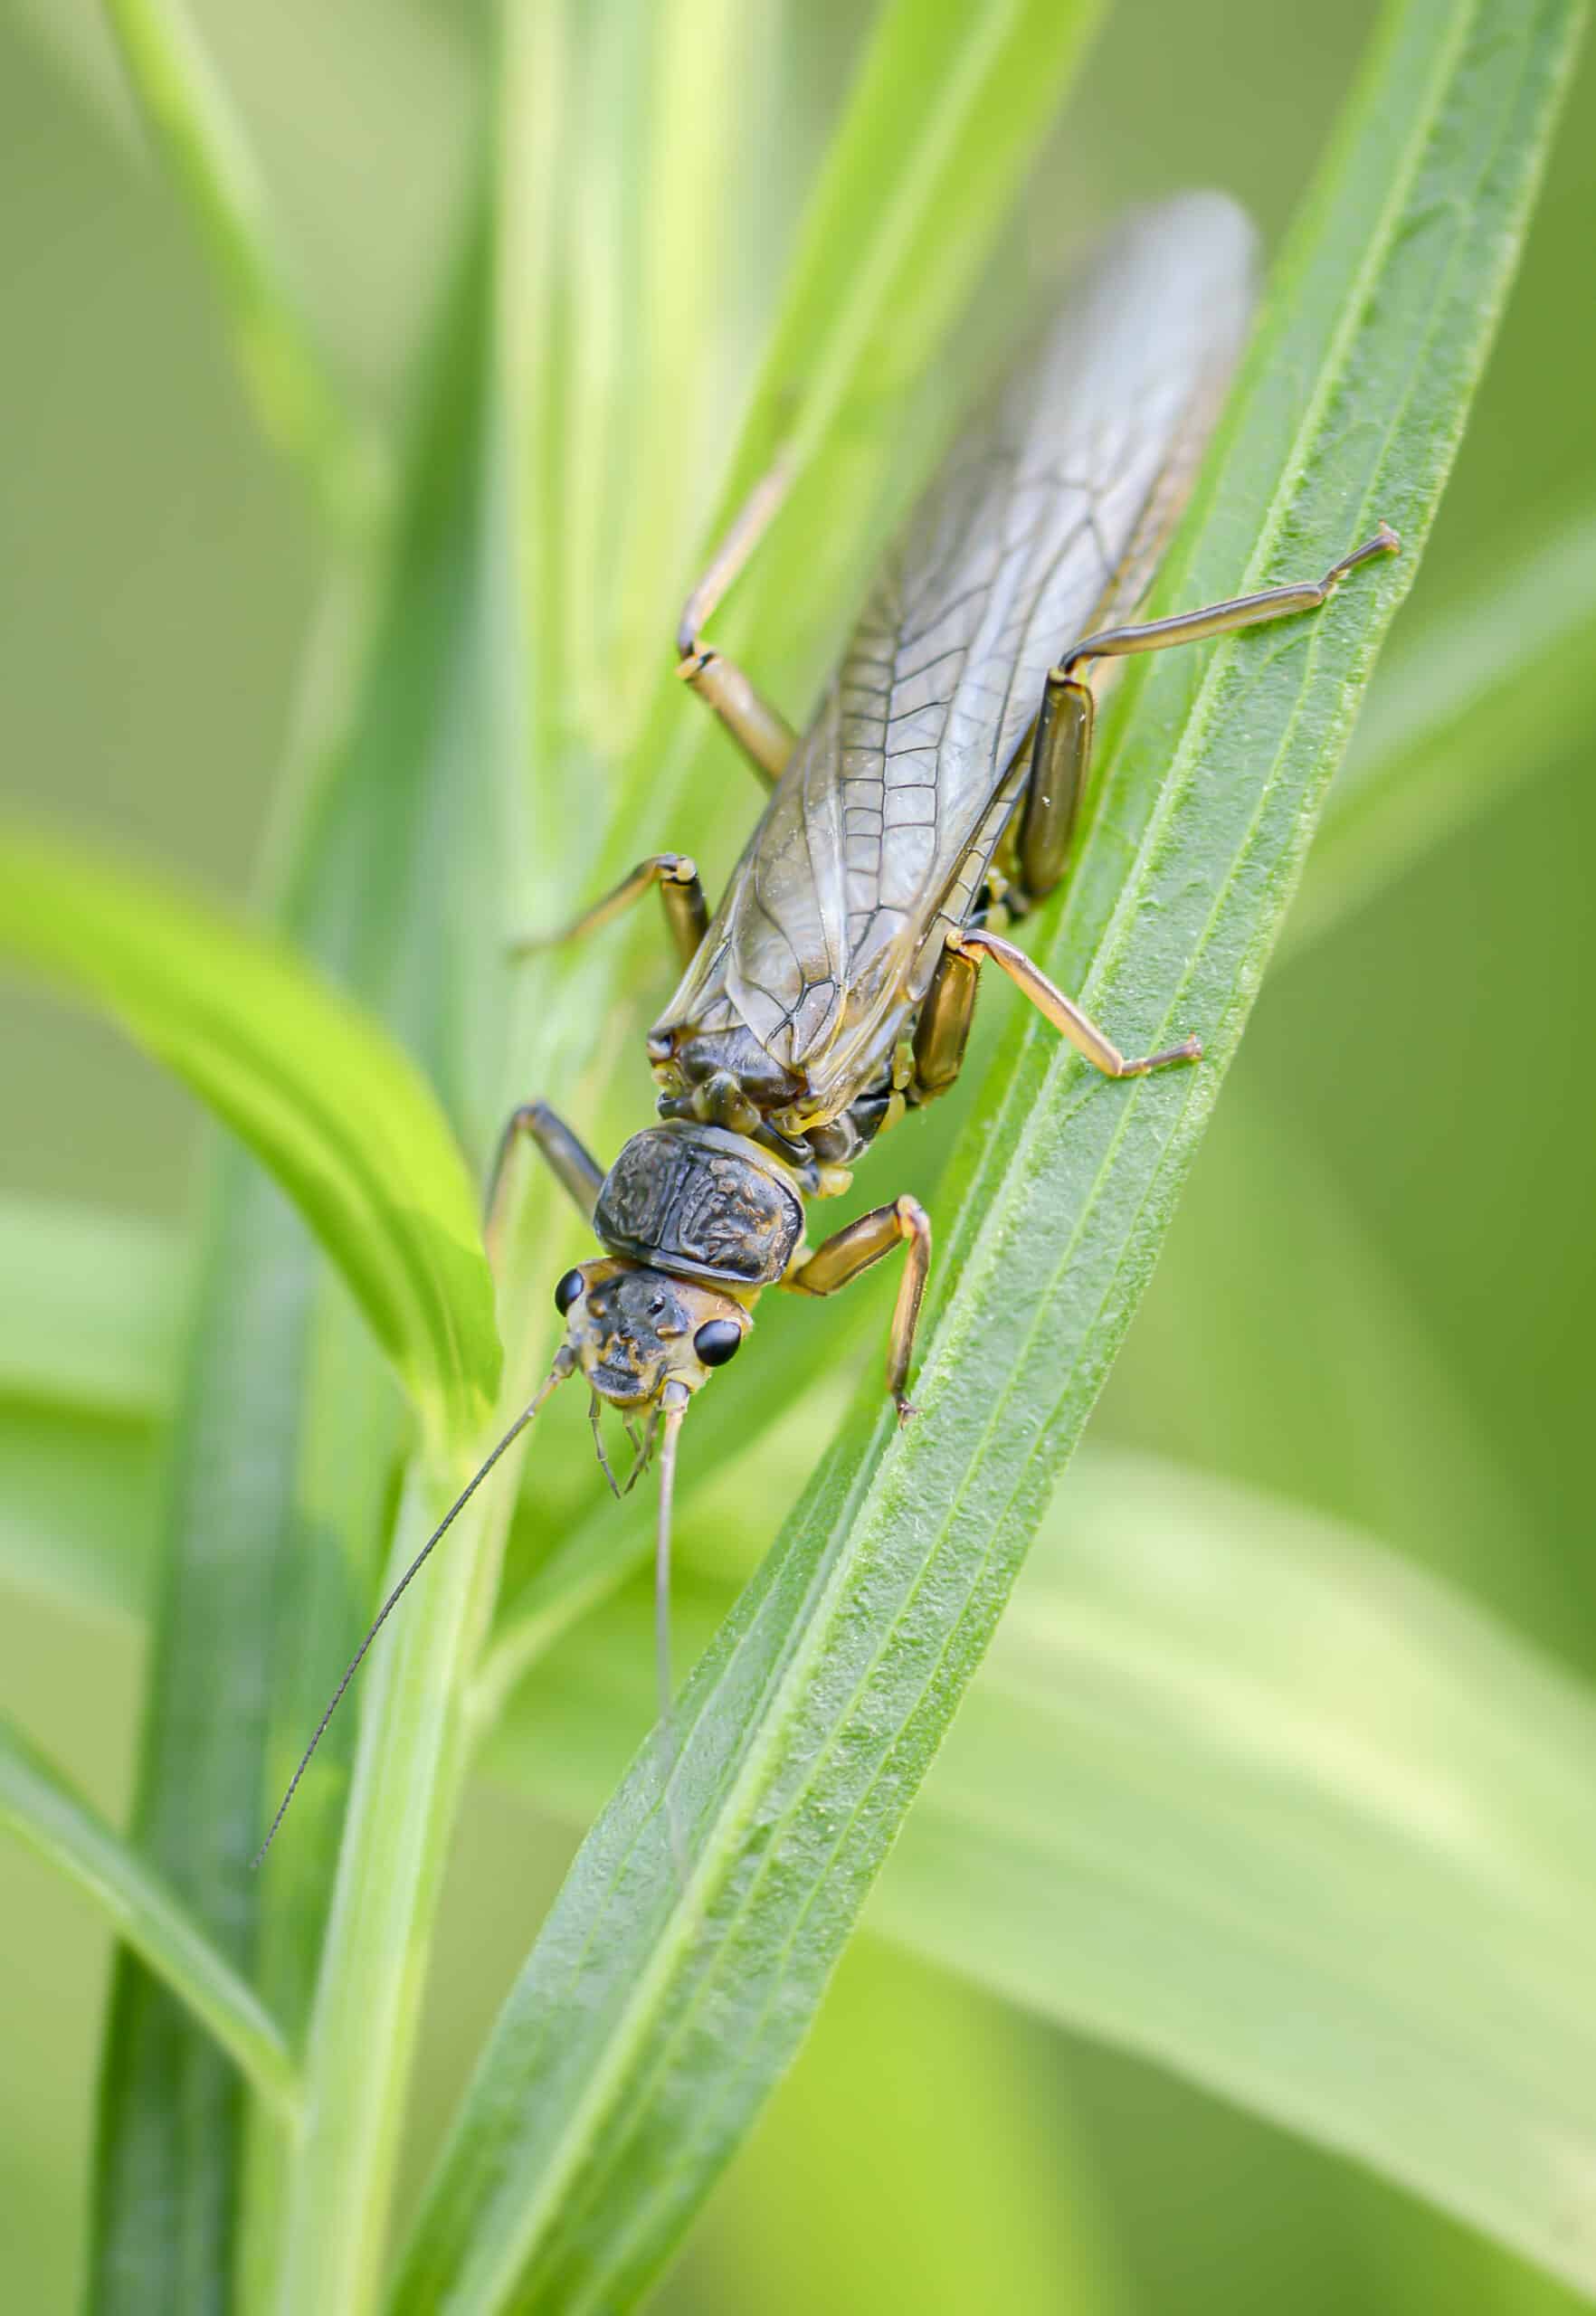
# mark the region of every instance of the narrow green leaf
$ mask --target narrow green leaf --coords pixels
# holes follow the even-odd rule
[[[385,459],[380,448],[354,420],[326,369],[279,253],[268,199],[244,132],[179,0],[105,0],[106,12],[139,103],[202,239],[226,307],[237,358],[264,432],[303,471],[325,516],[338,528],[356,533],[370,527],[384,497]]]
[[[177,1352],[182,1249],[175,1231],[141,1218],[13,1194],[0,1199],[0,1274],[6,1285],[0,1314],[0,1397],[145,1420],[169,1413]]]
[[[1405,535],[1408,554],[1309,625],[1230,640],[1208,655],[1172,655],[1137,685],[1059,931],[1040,940],[1042,961],[1120,1034],[1144,1048],[1195,1027],[1211,1058],[1179,1083],[1098,1084],[1030,1023],[1010,1043],[943,1212],[942,1290],[911,1429],[864,1403],[687,1691],[678,1790],[692,1852],[686,1878],[673,1875],[654,1759],[643,1756],[592,1833],[500,2020],[416,2226],[397,2305],[467,2311],[631,2306],[669,2254],[789,2058],[1005,1602],[1033,1528],[1128,1321],[1253,996],[1379,638],[1412,573],[1502,302],[1539,173],[1579,10],[1568,0],[1410,0],[1392,14],[1286,262],[1195,523],[1166,586],[1192,603],[1322,568],[1383,515]]]
[[[302,1627],[287,1619],[292,1577],[308,1539],[298,1463],[302,1344],[313,1305],[316,1252],[292,1208],[244,1150],[227,1144],[214,1163],[162,1502],[160,1569],[131,1837],[233,1967],[249,1971],[256,1945],[255,1899],[247,1864],[261,1822],[264,1723],[279,1647],[306,1655]],[[242,2086],[211,2039],[135,1954],[119,1954],[114,1970],[101,2064],[89,2307],[99,2316],[152,2316],[178,2306],[199,2316],[227,2316],[231,2300]],[[272,2010],[290,2018],[273,1991]]]
[[[882,440],[902,425],[904,407],[961,309],[1101,12],[1097,0],[889,0],[879,15],[841,124],[809,204],[783,304],[764,362],[724,511],[726,518],[784,447],[798,477],[772,541],[727,603],[722,632],[781,637],[783,660],[793,656],[793,606],[783,593],[783,568],[793,561],[813,573],[800,613],[830,638],[836,583],[850,570],[861,542],[855,527],[836,517],[860,483],[875,480]]]
[[[227,1144],[214,1168],[172,1453],[162,1590],[134,1824],[140,1846],[236,1968],[254,1966],[259,1989],[297,2040],[308,2013],[344,1812],[356,1717],[335,1721],[269,1875],[251,1875],[248,1864],[288,1773],[371,1611],[389,1536],[402,1431],[398,1397],[369,1334],[290,1205],[247,1153]],[[482,702],[498,626],[480,574],[484,304],[489,268],[480,208],[473,206],[417,379],[391,563],[337,573],[311,652],[286,815],[273,833],[278,918],[306,952],[370,1002],[426,1062],[464,1132],[499,1107],[497,1030],[503,983],[501,869],[511,850],[504,762]],[[101,2316],[209,2316],[272,2302],[282,2215],[282,2134],[261,2125],[241,2164],[243,2112],[236,2074],[135,1957],[123,1956],[115,1976],[102,2081],[90,2303]]]
[[[804,211],[794,259],[771,328],[709,539],[717,539],[755,481],[781,454],[794,479],[766,540],[716,617],[716,641],[739,655],[756,638],[760,686],[779,701],[815,682],[869,559],[879,552],[882,518],[907,479],[902,451],[908,399],[936,368],[1102,11],[1097,0],[891,0],[876,18],[845,107]],[[683,718],[680,685],[665,657],[625,771],[625,796],[654,813],[679,795],[694,762],[731,763],[707,718]],[[678,604],[666,602],[658,612],[668,628]]]
[[[525,467],[518,508],[538,772],[575,733],[602,763],[636,742],[639,712],[667,664],[670,591],[688,584],[682,565],[718,479],[744,382],[751,270],[744,254],[763,214],[746,191],[768,148],[782,100],[772,85],[793,41],[777,0],[619,0],[599,11],[575,0],[550,0],[543,7],[511,11],[507,24],[506,122],[507,290],[504,316],[507,401],[521,415]],[[753,318],[763,319],[768,295],[762,283]]]
[[[274,2109],[290,2119],[298,2109],[299,2080],[280,2030],[246,1983],[220,1954],[164,1884],[7,1721],[0,1716],[0,1821],[75,1881],[100,1907],[118,1933],[175,1992]]]
[[[483,215],[438,337],[442,357],[394,600],[313,847],[317,944],[352,950],[351,969],[426,1055],[485,1157],[521,1084],[507,1064],[518,1056],[507,948],[507,884],[526,841],[514,721],[503,716],[509,609],[497,462],[499,413],[489,365],[492,236]],[[357,1715],[344,1713],[332,1764],[321,1759],[267,1865],[261,1962],[269,1989],[290,1977],[290,2016],[306,2017],[308,2124],[282,2164],[258,2132],[250,2183],[246,2253],[253,2300],[272,2307],[329,2306],[352,2312],[379,2287],[387,2259],[381,2228],[453,1799],[455,1706],[496,1585],[503,1520],[487,1490],[428,1570],[424,1589],[386,1634],[364,1675]],[[392,1568],[361,1570],[356,1632],[488,1441],[453,1465],[423,1455],[402,1484],[391,1466],[352,1463],[345,1421],[359,1435],[375,1428],[358,1390],[337,1422],[323,1415],[324,1378],[346,1377],[337,1325],[315,1336],[300,1382],[306,1403],[302,1485],[323,1533],[297,1572],[327,1647],[349,1654],[347,1575],[326,1539],[391,1533]],[[279,1674],[271,1808],[338,1673],[327,1663]],[[506,1331],[505,1394],[514,1397],[539,1338],[525,1323]],[[537,1310],[551,1309],[540,1277]]]
[[[1333,929],[1434,848],[1510,796],[1532,774],[1558,762],[1596,724],[1596,519],[1587,514],[1534,547],[1481,568],[1457,591],[1458,600],[1392,651],[1375,686],[1346,765],[1331,788],[1303,890],[1287,921],[1285,945],[1291,954]]]
[[[1596,1704],[1459,1595],[1332,1523],[1171,1464],[1085,1452],[1043,1522],[1009,1612],[872,1897],[866,1923],[1035,2012],[1160,2061],[1321,2143],[1353,2154],[1589,2291],[1596,2288],[1596,2232],[1568,2226],[1569,2187],[1596,2165],[1596,2067],[1586,1957],[1596,1903],[1596,1832],[1586,1800],[1596,1769]],[[639,1592],[575,1635],[522,1690],[486,1757],[489,1770],[568,1814],[588,1814],[652,1717],[648,1600]],[[683,1613],[701,1625],[726,1594],[688,1582]]]
[[[283,943],[246,930],[176,890],[39,837],[16,833],[0,838],[0,948],[109,1010],[144,1046],[178,1072],[241,1135],[288,1191],[348,1283],[438,1440],[468,1437],[491,1395],[499,1372],[489,1278],[478,1236],[475,1201],[457,1146],[422,1077],[377,1023],[312,974]]]

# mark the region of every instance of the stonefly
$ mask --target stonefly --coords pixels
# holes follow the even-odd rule
[[[684,611],[677,641],[679,675],[708,702],[770,791],[765,810],[712,917],[692,859],[654,853],[555,939],[587,935],[656,887],[684,977],[647,1039],[660,1120],[631,1137],[607,1172],[546,1103],[528,1102],[508,1121],[489,1190],[489,1241],[508,1152],[528,1137],[591,1224],[603,1253],[566,1272],[554,1290],[567,1331],[547,1378],[390,1592],[325,1713],[261,1848],[263,1856],[335,1708],[375,1634],[457,1514],[560,1381],[581,1371],[594,1398],[622,1412],[634,1445],[633,1481],[657,1451],[660,1471],[656,1572],[661,1732],[670,1785],[669,1564],[678,1435],[695,1392],[740,1350],[765,1288],[829,1296],[900,1247],[907,1254],[890,1329],[886,1380],[903,1419],[932,1245],[929,1219],[913,1196],[898,1196],[807,1248],[805,1201],[838,1195],[877,1136],[952,1086],[963,1062],[982,965],[994,963],[1101,1072],[1118,1079],[1201,1058],[1198,1038],[1129,1058],[1006,935],[1065,876],[1090,757],[1095,703],[1088,667],[1320,609],[1355,567],[1400,546],[1386,524],[1317,578],[1133,624],[1184,500],[1245,335],[1251,301],[1253,233],[1229,200],[1204,193],[1134,215],[1107,235],[1079,271],[1055,324],[961,436],[897,541],[811,724],[799,737],[702,631],[778,507],[787,478],[779,466],[753,493]]]

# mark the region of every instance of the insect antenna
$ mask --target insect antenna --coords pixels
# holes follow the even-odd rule
[[[555,1387],[571,1372],[573,1357],[563,1348],[544,1383],[485,1459],[387,1595],[337,1685],[291,1778],[265,1837],[252,1861],[252,1872],[259,1868],[291,1803],[298,1788],[337,1709],[376,1635],[439,1542],[491,1471],[550,1396]]]
[[[663,1409],[655,1575],[656,1665],[661,1778],[670,1844],[679,1882],[685,1883],[687,1869],[686,1845],[672,1780],[676,1760],[674,1734],[670,1640],[670,1545],[678,1437],[690,1400],[684,1388],[668,1383]],[[678,1401],[670,1396],[677,1389],[682,1394]],[[651,1423],[650,1442],[655,1427]]]

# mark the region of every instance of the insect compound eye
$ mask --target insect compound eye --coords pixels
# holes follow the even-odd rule
[[[571,1268],[559,1279],[554,1290],[554,1301],[557,1310],[563,1316],[584,1294],[584,1281],[580,1269]]]
[[[708,1322],[698,1329],[693,1338],[694,1351],[699,1362],[706,1367],[716,1367],[727,1363],[734,1356],[741,1344],[743,1331],[736,1321],[723,1319]]]

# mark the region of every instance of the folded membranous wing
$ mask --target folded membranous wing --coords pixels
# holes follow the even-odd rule
[[[1129,218],[1099,244],[1076,276],[1057,320],[964,434],[897,540],[841,665],[735,870],[703,945],[658,1027],[680,1033],[743,1026],[806,1088],[803,1106],[814,1124],[844,1109],[879,1063],[895,1019],[925,994],[946,925],[962,922],[1023,783],[1027,745],[1050,667],[1090,631],[1128,617],[1141,600],[1185,498],[1243,339],[1251,306],[1254,235],[1244,215],[1223,196],[1194,194]]]

